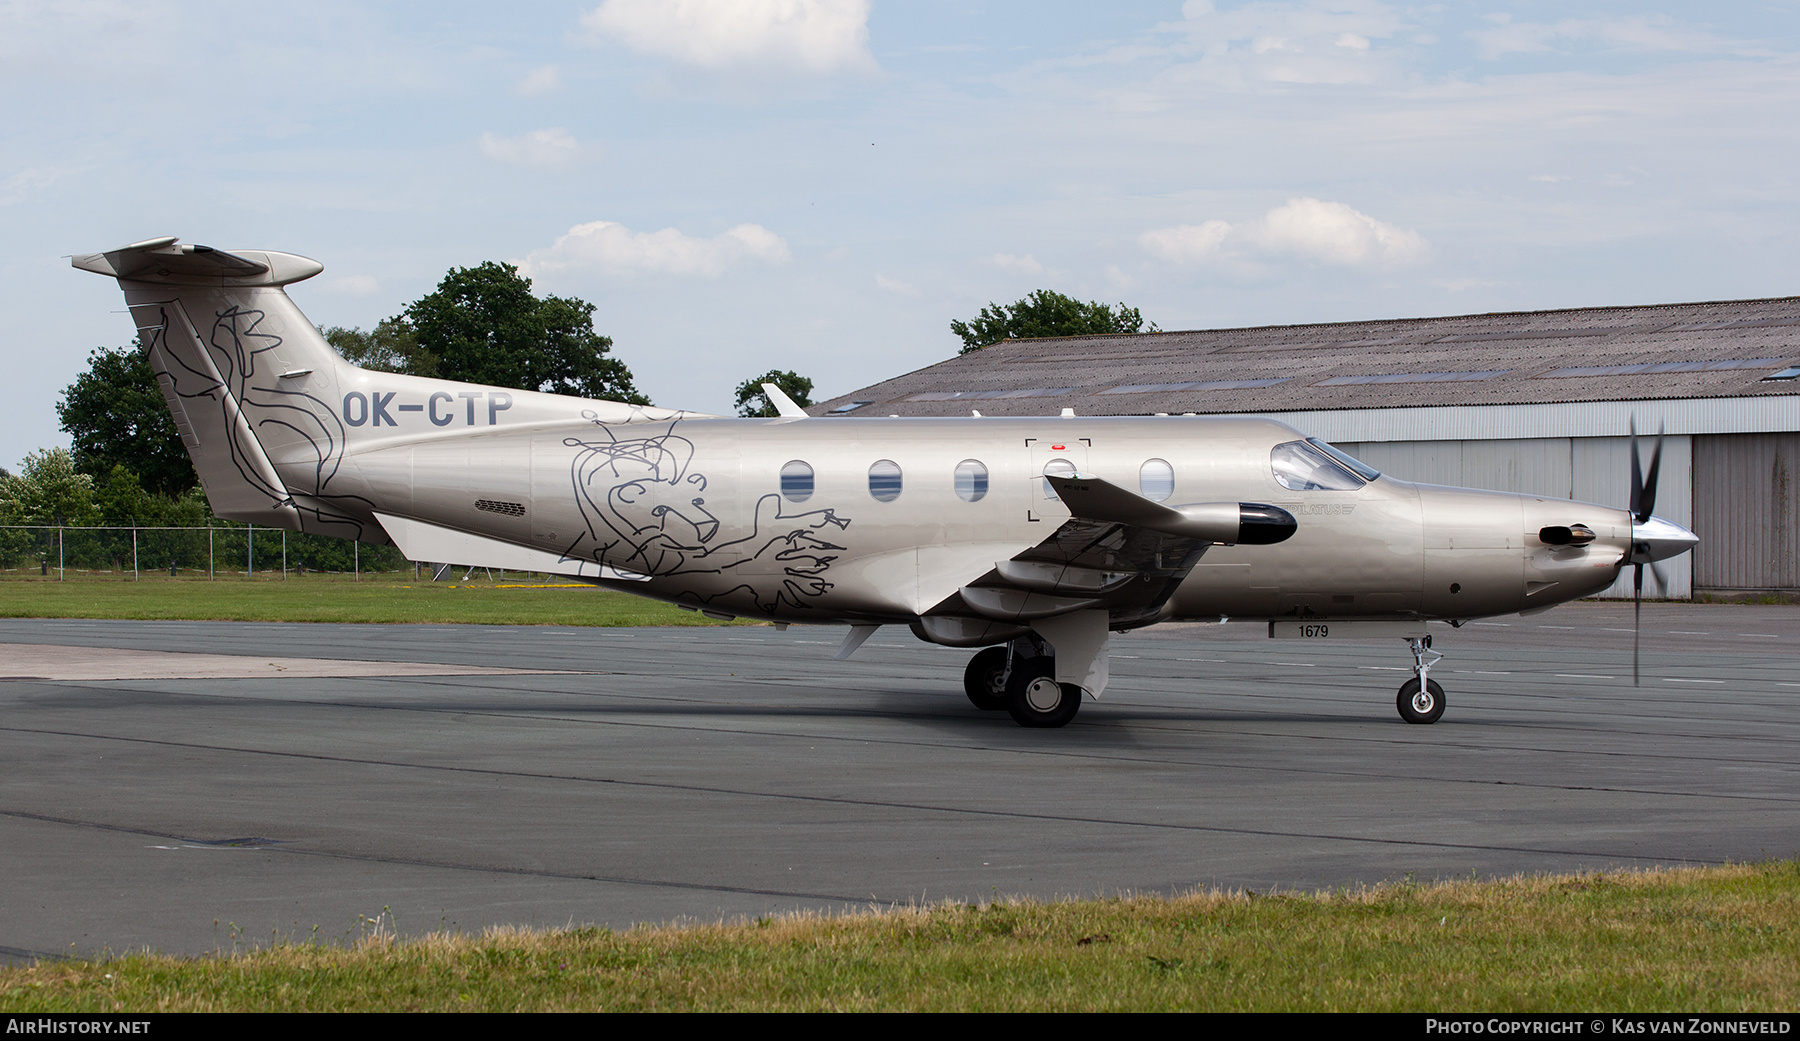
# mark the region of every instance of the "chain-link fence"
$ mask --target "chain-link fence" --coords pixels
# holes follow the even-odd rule
[[[378,547],[329,537],[224,522],[206,527],[25,525],[0,525],[0,577],[141,577],[148,572],[195,576],[293,574],[320,572],[356,575],[392,573],[415,568],[395,547]]]

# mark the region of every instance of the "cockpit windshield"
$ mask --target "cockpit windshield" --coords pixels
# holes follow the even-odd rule
[[[1308,438],[1307,442],[1331,456],[1335,460],[1360,476],[1366,482],[1372,482],[1381,476],[1379,471],[1331,445],[1317,438]]]
[[[1271,451],[1271,462],[1276,480],[1285,488],[1300,491],[1349,491],[1358,489],[1380,476],[1378,472],[1350,456],[1317,439],[1280,444]]]

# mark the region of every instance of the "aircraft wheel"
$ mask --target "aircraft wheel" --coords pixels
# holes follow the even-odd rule
[[[1406,682],[1398,691],[1397,706],[1400,716],[1409,724],[1434,724],[1443,714],[1446,705],[1444,689],[1434,680],[1429,680],[1422,690],[1419,679],[1415,678]]]
[[[1006,709],[1006,690],[1005,683],[1007,660],[1007,649],[1003,646],[984,649],[973,657],[966,668],[964,677],[965,693],[972,704],[979,709],[989,711]]]
[[[1014,720],[1022,726],[1036,728],[1054,728],[1064,726],[1074,718],[1081,705],[1082,689],[1074,684],[1059,684],[1055,679],[1055,661],[1053,657],[1043,656],[1015,662],[1007,690],[1006,708]]]

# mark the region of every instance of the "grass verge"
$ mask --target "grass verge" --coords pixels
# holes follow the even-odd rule
[[[141,955],[0,970],[0,1007],[9,1012],[209,1010],[1435,1010],[1780,1011],[1800,1007],[1800,863],[1785,861],[1759,865],[1380,886],[1352,892],[1268,896],[1213,892],[1173,898],[938,906],[829,917],[805,915],[706,926],[548,931],[496,930],[478,937],[441,935],[403,942],[380,930],[346,946],[298,944],[197,959]]]
[[[311,574],[283,579],[276,573],[268,577],[221,576],[218,580],[150,575],[142,580],[93,578],[67,581],[10,578],[0,581],[0,617],[370,623],[505,624],[589,626],[717,625],[721,623],[665,603],[592,586],[537,580],[438,582],[388,575],[351,580],[350,576]]]

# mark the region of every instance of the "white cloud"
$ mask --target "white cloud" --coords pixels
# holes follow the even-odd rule
[[[581,151],[581,146],[568,131],[559,126],[529,132],[517,138],[502,138],[490,133],[484,133],[477,142],[483,154],[494,160],[525,166],[550,167],[561,165],[573,160]]]
[[[1265,215],[1259,235],[1265,248],[1296,253],[1324,262],[1350,266],[1406,264],[1422,258],[1429,248],[1420,234],[1379,221],[1342,203],[1321,201],[1313,198],[1295,198]]]
[[[890,278],[877,273],[875,280],[878,287],[889,292],[904,296],[916,297],[921,295],[919,290],[910,284],[900,280]]]
[[[877,66],[867,47],[870,0],[607,0],[580,19],[584,27],[602,36],[613,38],[634,50],[713,70],[753,67],[818,74],[873,71]]]
[[[30,198],[59,180],[70,171],[43,167],[26,168],[0,181],[0,206],[9,206]]]
[[[1188,0],[1183,7],[1183,22],[1164,27],[1183,33],[1188,39],[1177,51],[1198,52],[1197,71],[1201,77],[1240,86],[1257,81],[1272,83],[1369,83],[1381,78],[1389,65],[1389,55],[1374,42],[1389,40],[1410,26],[1388,5],[1370,0],[1304,0],[1300,2],[1254,2],[1219,12],[1210,0]]]
[[[1269,254],[1296,254],[1316,261],[1352,267],[1385,267],[1405,265],[1423,259],[1429,252],[1428,242],[1416,232],[1379,221],[1345,204],[1297,197],[1266,213],[1260,220],[1240,227],[1221,220],[1151,230],[1139,236],[1139,243],[1149,254],[1167,262],[1184,263],[1229,259],[1250,252]]]
[[[1199,225],[1183,225],[1146,232],[1138,239],[1145,250],[1161,259],[1178,263],[1209,258],[1220,254],[1225,241],[1234,230],[1232,225],[1222,220],[1209,220]]]
[[[1515,53],[1540,53],[1569,48],[1578,43],[1593,42],[1616,50],[1645,52],[1708,52],[1732,48],[1724,41],[1705,31],[1683,26],[1666,16],[1636,16],[1620,18],[1566,19],[1551,23],[1512,22],[1508,15],[1492,15],[1487,18],[1494,27],[1472,32],[1468,35],[1477,42],[1481,58],[1493,60]]]
[[[514,87],[515,93],[523,96],[535,96],[553,92],[560,87],[560,75],[557,65],[545,65],[532,70],[518,80]]]
[[[1002,253],[995,253],[989,261],[995,268],[1019,274],[1034,275],[1043,275],[1046,269],[1031,255],[1018,256]]]
[[[786,263],[790,258],[789,248],[780,237],[757,224],[744,223],[712,238],[691,237],[671,227],[654,232],[634,232],[615,222],[597,221],[575,226],[548,248],[531,252],[520,265],[522,271],[531,276],[568,269],[595,269],[618,274],[640,272],[715,277],[741,262]]]

